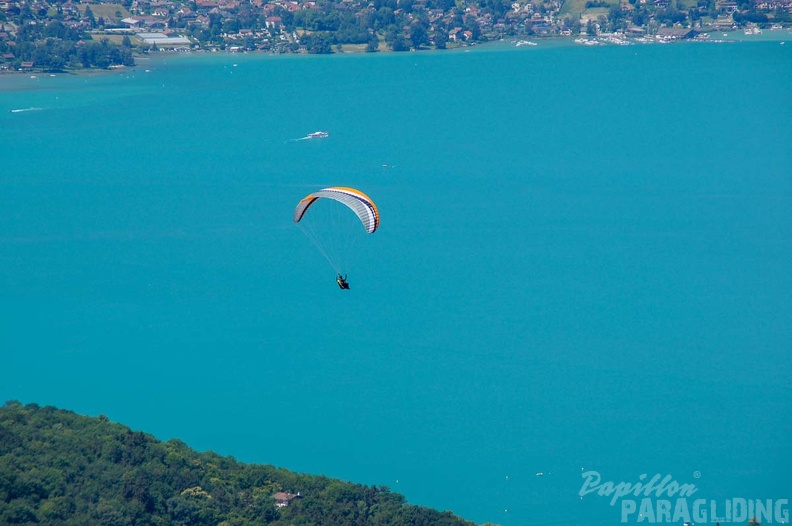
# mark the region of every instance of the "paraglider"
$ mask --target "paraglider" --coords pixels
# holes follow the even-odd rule
[[[371,198],[359,190],[347,187],[329,187],[310,194],[299,202],[294,211],[294,221],[335,270],[337,275],[336,282],[342,290],[349,290],[347,279],[347,261],[360,237],[374,233],[379,227],[380,217],[377,207]],[[365,232],[359,231],[361,223]]]

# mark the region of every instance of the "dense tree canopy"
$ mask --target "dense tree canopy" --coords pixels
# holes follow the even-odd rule
[[[107,417],[90,418],[54,408],[8,402],[0,410],[0,525],[41,523],[56,526],[108,525],[183,526],[312,525],[402,525],[473,526],[452,514],[406,504],[404,498],[383,487],[371,487],[342,482],[325,477],[297,474],[270,466],[245,464],[210,452],[198,454],[176,439],[162,443],[151,436],[108,421]],[[274,495],[278,490],[302,495],[285,507],[276,508]]]
[[[37,68],[47,71],[63,71],[66,67],[79,68],[100,68],[105,69],[115,65],[133,66],[134,62],[131,44],[128,38],[122,46],[111,44],[108,40],[94,41],[85,32],[69,27],[56,19],[45,24],[30,24],[19,27],[15,47],[9,48],[0,41],[0,51],[6,52],[12,50],[15,58],[14,69],[18,69],[23,62],[34,62]]]

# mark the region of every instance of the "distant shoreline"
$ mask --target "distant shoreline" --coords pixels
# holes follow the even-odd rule
[[[562,36],[527,38],[512,38],[448,48],[443,50],[429,49],[418,51],[400,52],[385,50],[369,53],[356,49],[348,49],[325,56],[364,55],[400,55],[434,53],[454,53],[505,48],[539,49],[549,47],[568,47],[572,48],[587,44],[593,47],[608,47],[620,44],[609,41],[614,35],[603,34],[592,38],[568,36]],[[90,77],[139,71],[143,63],[156,64],[177,57],[202,56],[221,56],[298,57],[309,56],[316,57],[321,55],[302,53],[279,54],[260,51],[248,52],[194,50],[190,51],[161,51],[144,56],[135,56],[135,66],[123,66],[104,69],[91,68],[52,72],[38,70],[20,71],[0,71],[0,79],[53,77],[62,76]],[[667,41],[656,39],[646,39],[640,40],[633,37],[625,37],[626,44],[631,46],[676,44],[677,45],[765,42],[777,42],[781,45],[786,45],[787,40],[792,44],[792,27],[778,30],[768,30],[758,34],[747,35],[742,31],[733,31],[727,32],[713,31],[709,32],[710,38]]]

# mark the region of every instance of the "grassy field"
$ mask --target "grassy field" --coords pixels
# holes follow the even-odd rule
[[[111,43],[121,45],[123,41],[124,35],[112,34],[90,34],[91,38],[95,41],[100,42],[103,40],[107,40]],[[133,38],[135,38],[131,35],[126,35]]]
[[[559,16],[570,16],[574,18],[584,14],[590,14],[594,16],[601,14],[607,15],[608,8],[596,8],[586,9],[586,3],[590,0],[565,0],[559,12]],[[672,5],[678,5],[684,9],[689,9],[696,6],[696,0],[679,0]],[[611,6],[616,6],[620,5],[620,0],[604,0]]]
[[[119,21],[130,16],[130,14],[121,4],[91,4],[90,7],[96,19],[100,17]],[[84,4],[78,4],[80,10],[84,15],[85,9],[90,5]]]
[[[364,53],[366,49],[367,45],[365,44],[342,44],[341,47],[341,53]]]
[[[559,12],[559,16],[570,16],[574,18],[578,17],[585,12],[587,12],[586,3],[590,0],[565,0]],[[620,5],[619,0],[608,0],[609,5],[617,6]],[[604,11],[607,15],[607,8],[594,8],[588,11],[593,11],[597,9],[604,9]]]

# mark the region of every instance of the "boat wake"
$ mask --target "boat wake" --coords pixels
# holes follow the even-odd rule
[[[11,109],[10,112],[12,113],[16,113],[34,111],[40,111],[44,108],[36,107],[32,107],[28,108],[16,109]]]

